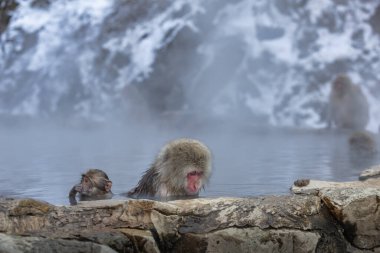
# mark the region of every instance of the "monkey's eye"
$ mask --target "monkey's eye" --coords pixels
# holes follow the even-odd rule
[[[202,176],[203,174],[203,172],[199,171],[192,171],[187,174],[190,176]]]
[[[86,176],[83,180],[83,181],[85,184],[90,185],[91,183],[91,182]]]

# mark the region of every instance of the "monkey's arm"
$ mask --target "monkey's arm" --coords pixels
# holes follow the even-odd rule
[[[69,199],[70,205],[77,205],[76,196],[77,192],[80,192],[81,185],[79,184],[73,186],[69,193]]]

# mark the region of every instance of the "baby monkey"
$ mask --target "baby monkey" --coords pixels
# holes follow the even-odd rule
[[[113,194],[111,190],[112,185],[112,181],[110,181],[107,175],[104,171],[97,169],[89,169],[86,173],[82,175],[80,183],[74,185],[70,191],[69,196],[69,200],[71,205],[77,205],[76,194],[79,193],[79,200],[82,201],[98,200],[107,199],[111,199]]]
[[[126,194],[130,197],[138,198],[145,197],[149,198],[170,199],[193,197],[197,197],[200,191],[208,181],[211,171],[211,152],[204,144],[199,141],[191,139],[177,139],[165,145],[161,150],[152,165],[144,174],[134,189],[131,190]]]

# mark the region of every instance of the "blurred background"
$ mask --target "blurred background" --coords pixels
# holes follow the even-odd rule
[[[104,169],[113,181],[114,193],[125,192],[135,185],[162,145],[173,138],[182,137],[199,138],[212,149],[214,156],[214,171],[210,184],[202,196],[244,196],[287,193],[293,181],[301,177],[328,180],[355,180],[362,169],[379,162],[378,154],[359,158],[349,153],[347,131],[327,130],[327,106],[331,83],[339,73],[347,73],[368,99],[370,119],[366,129],[377,134],[380,117],[380,1],[354,0],[240,0],[236,1],[164,0],[157,1],[101,0],[0,0],[0,195],[29,196],[60,204],[67,204],[68,191],[86,169],[92,167]]]

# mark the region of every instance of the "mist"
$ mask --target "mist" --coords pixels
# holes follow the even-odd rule
[[[379,33],[380,1],[362,1],[328,0],[316,3],[312,1],[256,1],[252,0],[228,1],[170,0],[108,1],[5,0],[0,3],[0,120],[1,150],[0,167],[3,174],[0,183],[0,195],[29,196],[43,199],[55,203],[65,203],[68,191],[86,169],[92,167],[104,169],[114,182],[115,192],[122,193],[130,189],[153,160],[160,147],[170,140],[180,137],[197,138],[206,143],[213,152],[214,162],[212,179],[203,196],[248,196],[262,194],[285,194],[294,180],[303,177],[326,180],[355,180],[362,169],[378,163],[378,156],[359,158],[351,156],[347,141],[350,131],[325,131],[327,123],[327,104],[331,83],[338,74],[345,73],[362,89],[369,103],[370,119],[367,130],[377,133],[380,119],[380,40]]]

